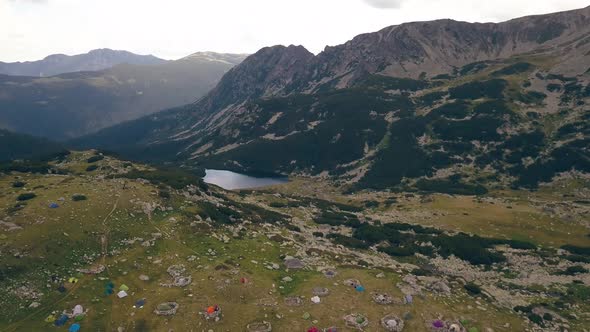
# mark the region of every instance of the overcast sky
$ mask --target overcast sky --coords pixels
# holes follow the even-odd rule
[[[197,51],[210,51],[240,53],[252,53],[265,46],[294,44],[303,45],[314,53],[320,52],[325,46],[343,43],[360,33],[376,31],[387,26],[412,21],[448,18],[473,22],[496,22],[527,15],[581,8],[590,4],[588,0],[495,0],[491,1],[471,0],[0,0],[0,61],[16,61],[37,60],[54,53],[77,54],[98,48],[122,49],[141,54],[151,54],[168,59],[176,59]]]

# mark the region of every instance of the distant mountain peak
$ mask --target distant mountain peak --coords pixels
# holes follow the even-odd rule
[[[120,64],[151,65],[160,64],[167,61],[151,55],[139,55],[126,51],[104,48],[92,50],[87,53],[69,56],[64,54],[56,54],[50,55],[41,60],[35,61],[7,63],[0,62],[0,74],[16,76],[31,76],[35,77],[44,76],[52,76],[65,73],[87,71],[96,71],[110,68]]]
[[[248,57],[248,54],[240,54],[224,53],[220,53],[208,51],[198,52],[189,55],[179,60],[189,60],[194,61],[196,60],[214,62],[219,62],[234,65],[241,63],[244,59]]]

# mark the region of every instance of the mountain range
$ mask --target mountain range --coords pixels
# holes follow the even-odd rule
[[[84,55],[68,57],[67,61],[54,66],[57,71],[65,70],[74,71],[47,77],[18,76],[0,75],[0,127],[13,131],[58,140],[63,140],[94,132],[106,127],[153,113],[163,109],[191,103],[209,91],[229,69],[244,59],[245,55],[223,54],[208,52],[197,53],[175,61],[165,61],[154,58],[146,58],[126,52],[98,50]],[[75,71],[80,68],[93,69],[107,66],[115,63],[115,66],[95,71]],[[46,60],[55,58],[51,56],[41,62],[51,67]],[[134,60],[125,63],[125,59]]]
[[[361,35],[342,45],[327,48],[316,56],[300,46],[279,46],[264,48],[228,72],[214,89],[198,102],[112,127],[73,142],[78,147],[98,147],[118,151],[138,159],[192,164],[244,171],[328,176],[352,188],[395,188],[433,190],[443,187],[455,192],[479,192],[490,186],[536,186],[564,172],[590,172],[588,99],[590,95],[590,7],[546,15],[524,17],[501,23],[470,23],[447,20],[409,23],[388,27],[380,31]]]
[[[0,62],[0,74],[16,76],[26,76],[39,77],[52,76],[67,73],[85,71],[96,71],[106,69],[121,64],[148,65],[161,64],[167,61],[151,55],[140,55],[125,51],[106,49],[96,49],[84,54],[70,56],[63,54],[56,54],[50,55],[41,60],[36,61],[18,62],[8,63]]]

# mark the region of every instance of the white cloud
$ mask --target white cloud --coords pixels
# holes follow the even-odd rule
[[[401,4],[402,0],[363,0],[364,2],[373,7],[383,9],[399,8]]]
[[[387,26],[412,21],[448,18],[469,21],[499,21],[530,14],[538,14],[587,6],[587,0],[495,0],[491,2],[468,0],[320,0],[279,1],[275,0],[98,0],[47,0],[43,5],[32,3],[40,0],[0,0],[0,61],[14,61],[35,60],[54,53],[76,54],[103,47],[123,49],[142,54],[152,54],[166,58],[178,58],[194,52],[208,50],[222,52],[252,53],[265,46],[280,44],[303,45],[315,54],[328,45],[335,45],[345,42],[358,34],[378,30]],[[394,10],[382,10],[374,7],[392,6],[397,3],[401,6]]]

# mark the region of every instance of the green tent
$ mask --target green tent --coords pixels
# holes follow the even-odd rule
[[[121,291],[128,291],[129,289],[129,287],[127,285],[123,284],[119,287],[120,292]]]

